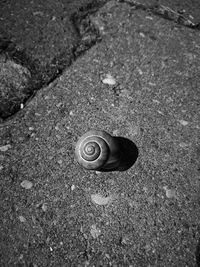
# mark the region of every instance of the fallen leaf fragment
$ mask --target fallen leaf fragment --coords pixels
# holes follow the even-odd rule
[[[27,180],[25,180],[21,182],[21,186],[26,189],[31,189],[33,185],[33,183]]]
[[[6,152],[10,147],[11,149],[11,145],[9,144],[6,145],[2,146],[1,145],[0,150],[2,152]]]
[[[105,84],[111,85],[115,85],[116,84],[116,80],[111,76],[113,75],[107,74],[106,77],[101,81]]]
[[[109,204],[109,202],[113,199],[110,197],[104,197],[99,194],[92,194],[91,197],[92,202],[93,202],[98,205],[105,205]]]

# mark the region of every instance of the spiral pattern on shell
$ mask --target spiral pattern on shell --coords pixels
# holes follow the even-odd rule
[[[97,170],[103,167],[107,161],[109,156],[109,147],[105,138],[98,133],[100,132],[90,131],[81,137],[78,141],[76,146],[75,153],[77,159],[79,163],[80,164],[87,169],[93,170]]]

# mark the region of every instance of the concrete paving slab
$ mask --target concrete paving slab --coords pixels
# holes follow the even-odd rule
[[[18,88],[7,88],[3,89],[4,84],[1,83],[0,89],[0,119],[4,120],[15,114],[20,108],[21,104],[25,104],[28,99],[33,96],[36,91],[47,85],[54,79],[58,77],[66,67],[70,66],[73,61],[82,53],[88,49],[99,40],[98,30],[91,25],[88,15],[98,9],[106,1],[93,1],[89,0],[75,1],[39,1],[27,1],[21,0],[19,1],[3,1],[0,5],[0,52],[3,57],[7,57],[15,64],[21,64],[21,68],[26,67],[31,74],[31,77],[22,90]],[[4,91],[8,92],[8,97],[5,97]],[[13,80],[15,80],[15,75],[13,72]],[[13,100],[12,95],[17,95]],[[8,72],[12,73],[12,67]]]
[[[80,37],[71,21],[71,16],[84,5],[85,6],[92,1],[87,0],[83,1],[43,1],[39,0],[33,1],[19,0],[21,1],[3,1],[1,4],[0,14],[1,22],[1,29],[9,36],[11,41],[16,44],[19,50],[26,50],[26,52],[33,60],[38,62],[40,66],[47,66],[52,64],[53,59],[59,55],[61,51],[72,49],[78,42]]]
[[[174,23],[141,10],[133,10],[127,5],[110,2],[92,18],[101,28],[104,37],[101,43],[91,48],[85,55],[80,58],[56,80],[43,90],[39,91],[35,98],[10,122],[1,127],[0,163],[2,212],[1,235],[2,246],[1,265],[8,266],[18,265],[34,266],[199,266],[200,218],[200,149],[199,145],[200,117],[199,69],[200,63],[199,32],[185,27],[179,27]],[[135,143],[139,150],[139,156],[134,166],[125,172],[99,173],[83,170],[74,159],[74,149],[77,138],[91,128],[103,129],[114,135],[126,137]],[[116,81],[116,85],[109,85],[102,82],[109,73]],[[100,198],[110,200],[98,202]]]
[[[23,0],[17,1],[4,1],[1,3],[0,14],[1,25],[0,26],[0,52],[4,58],[6,57],[15,64],[21,64],[21,68],[27,68],[31,75],[29,80],[24,84],[23,88],[6,87],[2,82],[0,86],[0,120],[10,119],[21,107],[21,105],[25,105],[27,100],[33,97],[36,91],[47,85],[59,76],[66,67],[70,66],[74,60],[102,38],[101,25],[95,23],[90,15],[95,12],[108,1],[106,0],[99,0],[93,1],[89,0],[75,1],[54,1],[50,0],[41,2],[40,0],[28,2]],[[188,11],[194,11],[198,14],[199,8],[195,0],[191,6],[180,0],[173,2],[153,1],[155,0],[147,1],[119,0],[118,2],[124,2],[132,8],[146,11],[150,14],[155,14],[191,28],[199,29],[200,25]],[[15,78],[15,73],[13,73],[13,85]],[[12,74],[12,68],[8,71]],[[4,91],[8,92],[6,97]],[[184,8],[186,5],[187,13]]]

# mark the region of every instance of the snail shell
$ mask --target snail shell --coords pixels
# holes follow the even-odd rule
[[[75,155],[78,162],[81,165],[85,168],[91,170],[112,170],[118,167],[120,162],[119,146],[115,138],[111,136],[111,135],[104,131],[96,130],[91,130],[82,136],[78,141],[76,145],[75,151]]]

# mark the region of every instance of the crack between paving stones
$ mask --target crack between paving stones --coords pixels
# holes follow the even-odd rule
[[[158,3],[151,5],[142,4],[136,1],[132,0],[115,0],[120,3],[125,3],[130,6],[135,8],[136,10],[140,9],[141,10],[146,11],[153,14],[161,17],[168,20],[173,21],[183,26],[191,28],[191,29],[200,30],[200,22],[196,24],[184,17],[183,15],[176,11],[166,6],[158,4]]]
[[[16,49],[14,44],[8,38],[4,36],[0,36],[0,53],[4,52],[15,62],[20,64],[25,67],[30,71],[31,75],[31,79],[26,90],[30,92],[30,93],[24,101],[24,107],[31,101],[39,90],[55,81],[63,72],[66,68],[70,66],[76,59],[82,55],[93,46],[97,43],[101,41],[102,37],[99,30],[91,23],[90,16],[95,13],[108,2],[113,0],[104,0],[102,1],[97,1],[91,2],[86,5],[81,7],[72,15],[71,20],[72,23],[81,40],[78,45],[73,48],[70,56],[69,54],[70,52],[64,52],[54,59],[52,62],[53,66],[55,63],[55,68],[50,68],[45,72],[40,69],[40,72],[36,71],[41,68],[37,62],[33,62],[29,57],[24,51],[20,51]],[[195,24],[186,18],[181,14],[175,11],[168,7],[162,5],[156,4],[150,5],[142,4],[136,1],[132,0],[114,0],[115,2],[122,3],[126,4],[133,8],[137,10],[142,10],[153,14],[161,17],[168,20],[173,21],[178,24],[195,30],[200,30],[200,23]],[[19,112],[23,116],[24,111],[20,109],[5,118],[2,118],[2,125],[9,123]]]
[[[75,29],[79,36],[80,41],[71,51],[67,51],[62,53],[51,62],[51,65],[55,65],[55,67],[47,68],[47,71],[42,70],[39,64],[35,61],[33,62],[26,53],[25,51],[21,51],[17,50],[15,44],[10,41],[6,35],[0,35],[0,53],[3,53],[9,58],[15,62],[25,67],[29,70],[31,74],[31,78],[27,86],[26,91],[30,91],[30,93],[25,100],[20,103],[24,104],[23,111],[18,107],[16,111],[6,117],[2,116],[0,122],[1,125],[9,124],[16,115],[23,116],[25,106],[33,99],[37,92],[45,86],[47,86],[60,77],[65,69],[71,65],[76,59],[82,55],[93,46],[97,43],[101,41],[101,36],[99,30],[91,23],[90,16],[99,10],[107,1],[101,1],[99,2],[93,2],[81,8],[71,16],[71,21]]]

